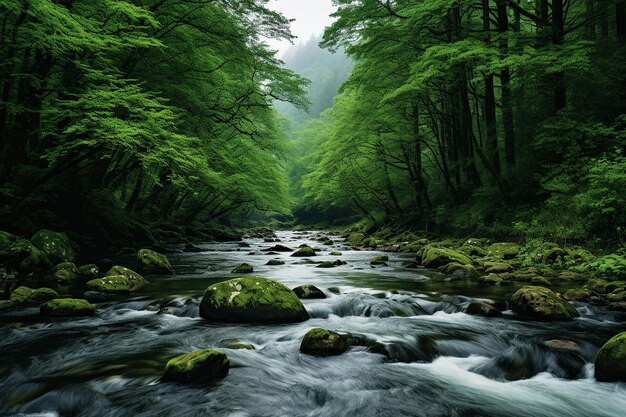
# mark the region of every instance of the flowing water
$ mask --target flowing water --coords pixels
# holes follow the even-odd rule
[[[598,383],[593,378],[593,358],[599,346],[615,334],[626,330],[625,318],[582,303],[576,305],[582,317],[569,322],[543,323],[517,320],[508,310],[502,318],[482,318],[461,312],[473,299],[489,299],[503,306],[517,287],[480,287],[465,281],[448,282],[438,272],[407,268],[411,255],[391,254],[388,266],[370,267],[369,260],[381,252],[349,250],[337,237],[335,245],[323,245],[316,261],[337,259],[328,252],[341,249],[346,265],[327,270],[285,253],[270,256],[260,251],[275,244],[247,238],[248,248],[237,242],[199,245],[204,252],[169,254],[178,274],[174,276],[150,277],[151,284],[132,296],[98,303],[95,317],[75,319],[40,318],[37,307],[20,309],[0,314],[0,416],[385,416],[622,416],[626,411],[626,384]],[[256,274],[280,281],[290,287],[308,283],[323,289],[328,299],[303,301],[312,319],[299,324],[271,325],[209,323],[197,315],[203,291],[209,284],[232,277],[231,268],[242,261],[254,266]],[[251,342],[256,350],[224,350],[231,359],[231,370],[227,377],[210,385],[167,383],[159,381],[168,358],[191,350],[212,347],[231,337]],[[367,342],[335,357],[313,357],[298,352],[302,336],[312,327],[321,327],[352,334]],[[317,233],[279,232],[280,243],[294,248],[303,243],[315,244]],[[545,344],[554,338],[576,342],[578,349],[560,351]],[[264,266],[270,258],[280,258],[287,263],[281,266]],[[158,312],[145,310],[157,301],[166,308]]]

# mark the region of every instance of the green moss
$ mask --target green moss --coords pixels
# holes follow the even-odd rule
[[[4,231],[0,231],[0,251],[1,251],[11,246],[14,242],[18,240],[18,236],[12,234]]]
[[[316,266],[318,267],[316,268],[332,268],[346,264],[347,263],[338,259],[334,261],[325,261]]]
[[[504,242],[502,243],[497,243],[490,245],[487,249],[487,255],[492,256],[503,259],[512,259],[516,257],[520,252],[520,247],[518,244],[511,242]]]
[[[512,296],[511,301],[513,311],[525,317],[542,320],[565,320],[580,316],[575,308],[565,301],[561,299],[553,292],[547,288],[539,286],[525,286],[519,290]]]
[[[10,301],[16,304],[21,304],[27,301],[32,295],[34,290],[28,287],[24,286],[19,286],[18,288],[14,289],[11,293],[10,297]]]
[[[90,303],[84,299],[62,298],[56,298],[42,305],[40,311],[42,315],[55,316],[86,316],[93,315],[95,311],[95,307]]]
[[[252,344],[237,338],[232,338],[228,339],[223,339],[218,343],[219,347],[227,349],[240,350],[255,350],[255,348]]]
[[[98,266],[94,264],[88,264],[86,265],[82,265],[78,267],[79,274],[83,277],[86,278],[95,278],[99,275],[100,271]]]
[[[463,265],[457,262],[453,262],[448,264],[441,268],[441,271],[446,274],[451,275],[458,278],[467,279],[476,279],[480,277],[480,275],[473,265],[469,264]]]
[[[120,275],[116,276],[108,276],[88,281],[86,285],[89,290],[113,294],[128,294],[133,290],[137,289],[126,276]]]
[[[149,249],[140,249],[137,253],[137,259],[144,271],[154,271],[158,273],[167,274],[174,274],[174,270],[170,262],[166,256]]]
[[[370,261],[370,265],[386,265],[386,262],[389,260],[388,256],[373,256]]]
[[[347,239],[346,240],[347,243],[354,246],[359,245],[361,244],[365,237],[366,236],[362,233],[354,233],[350,235],[349,235]]]
[[[31,295],[31,299],[35,302],[44,302],[59,297],[59,294],[55,290],[46,287],[42,287],[34,290]]]
[[[597,380],[607,382],[626,381],[626,332],[622,332],[612,338],[602,346],[597,355],[595,361],[595,376]]]
[[[72,262],[63,262],[53,267],[51,271],[55,280],[59,282],[70,282],[75,280],[79,277],[80,273],[76,265]]]
[[[342,252],[338,251],[333,251],[329,253],[331,256],[342,256]]]
[[[466,255],[451,249],[440,247],[428,246],[424,248],[421,264],[429,268],[437,268],[445,265],[454,262],[464,265],[468,264],[472,264],[472,260]]]
[[[204,295],[201,305],[201,315],[206,318],[227,321],[302,321],[308,319],[308,315],[301,302],[294,292],[280,283],[260,277],[254,276],[250,277],[243,277],[214,284],[208,287]]]
[[[189,382],[207,382],[213,379],[225,377],[229,370],[230,362],[225,353],[215,349],[207,349],[193,351],[171,359],[167,364],[165,369],[164,380],[168,381]]]
[[[32,244],[46,254],[48,258],[52,263],[57,264],[67,261],[73,262],[75,258],[75,253],[68,237],[63,233],[51,231],[46,229],[41,229],[31,239]]]
[[[320,328],[313,328],[308,331],[301,342],[300,351],[307,354],[316,355],[337,355],[346,351],[348,346],[347,338],[335,332]]]
[[[130,269],[120,266],[113,266],[106,274],[107,277],[124,275],[128,279],[130,283],[130,287],[131,291],[135,290],[148,283],[143,276],[136,272]]]
[[[274,266],[283,265],[285,264],[285,262],[280,260],[274,259],[267,261],[266,265],[270,266]]]
[[[27,240],[18,238],[9,246],[0,251],[0,263],[6,266],[17,270],[22,273],[27,274],[47,271],[51,267],[51,263],[45,253],[36,247]]]
[[[15,304],[22,304],[29,305],[38,304],[58,297],[59,295],[57,292],[49,288],[44,287],[36,289],[32,289],[25,286],[21,286],[12,291],[10,298],[10,301]]]

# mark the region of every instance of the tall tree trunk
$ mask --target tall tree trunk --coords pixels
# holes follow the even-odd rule
[[[509,68],[505,68],[500,71],[502,111],[502,119],[504,135],[505,155],[506,164],[509,170],[512,170],[516,162],[515,141],[515,135],[513,115],[512,95],[510,83],[511,79]],[[509,30],[508,10],[506,0],[497,0],[497,19],[498,25],[497,29],[500,38],[499,43],[500,52],[503,59],[508,56],[508,39],[507,34]]]
[[[499,174],[500,172],[500,166],[498,144],[496,108],[494,86],[494,78],[493,74],[487,74],[484,79],[485,87],[485,119],[487,138],[487,148],[490,162],[494,170]],[[486,33],[485,40],[488,45],[491,41],[491,36],[488,34],[491,29],[489,0],[483,0],[482,6],[483,8],[483,29]]]
[[[553,0],[552,5],[552,44],[559,46],[564,44],[564,0]],[[554,107],[555,113],[566,107],[566,95],[565,76],[564,72],[561,71],[554,74]]]

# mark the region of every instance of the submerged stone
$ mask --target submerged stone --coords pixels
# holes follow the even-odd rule
[[[95,312],[95,307],[86,300],[82,299],[64,298],[56,298],[42,305],[40,309],[40,314],[48,316],[70,317],[87,316],[92,316]]]
[[[607,382],[617,382],[619,381],[626,382],[626,332],[622,332],[612,338],[604,344],[598,352],[595,361],[595,376],[598,381]]]
[[[163,380],[167,381],[182,382],[192,382],[201,383],[224,377],[228,374],[230,366],[230,362],[225,353],[215,349],[206,349],[193,351],[176,357],[170,360],[166,366]]]
[[[321,328],[315,328],[308,331],[301,342],[300,351],[306,354],[323,356],[338,355],[344,353],[347,349],[349,345],[346,337],[333,331]]]
[[[347,263],[338,259],[334,261],[325,261],[321,263],[316,266],[318,268],[333,268],[339,266],[341,266],[347,264]]]
[[[516,292],[511,299],[511,305],[514,312],[520,315],[531,319],[544,320],[569,320],[579,316],[577,310],[567,302],[561,299],[553,292],[548,288],[537,286],[525,286]]]
[[[266,265],[270,266],[274,266],[283,265],[285,264],[285,262],[277,259],[272,259],[267,262]]]
[[[174,270],[170,262],[166,256],[149,249],[140,249],[137,253],[137,259],[141,266],[143,271],[152,271],[156,273],[172,275],[174,274]]]
[[[218,344],[219,347],[227,349],[240,350],[255,350],[255,346],[250,343],[240,339],[236,338],[225,339],[221,340]]]
[[[301,302],[293,291],[280,283],[260,277],[251,276],[234,279],[213,284],[207,288],[200,306],[200,315],[207,320],[230,322],[273,322],[278,323],[299,322],[307,320],[309,316]]]

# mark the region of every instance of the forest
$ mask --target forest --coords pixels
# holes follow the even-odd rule
[[[626,0],[0,0],[0,358],[0,415],[16,417],[225,416],[615,417],[626,409]],[[300,21],[290,15],[294,1],[321,31],[308,37],[294,35]],[[314,21],[318,7],[332,10],[327,24]]]

